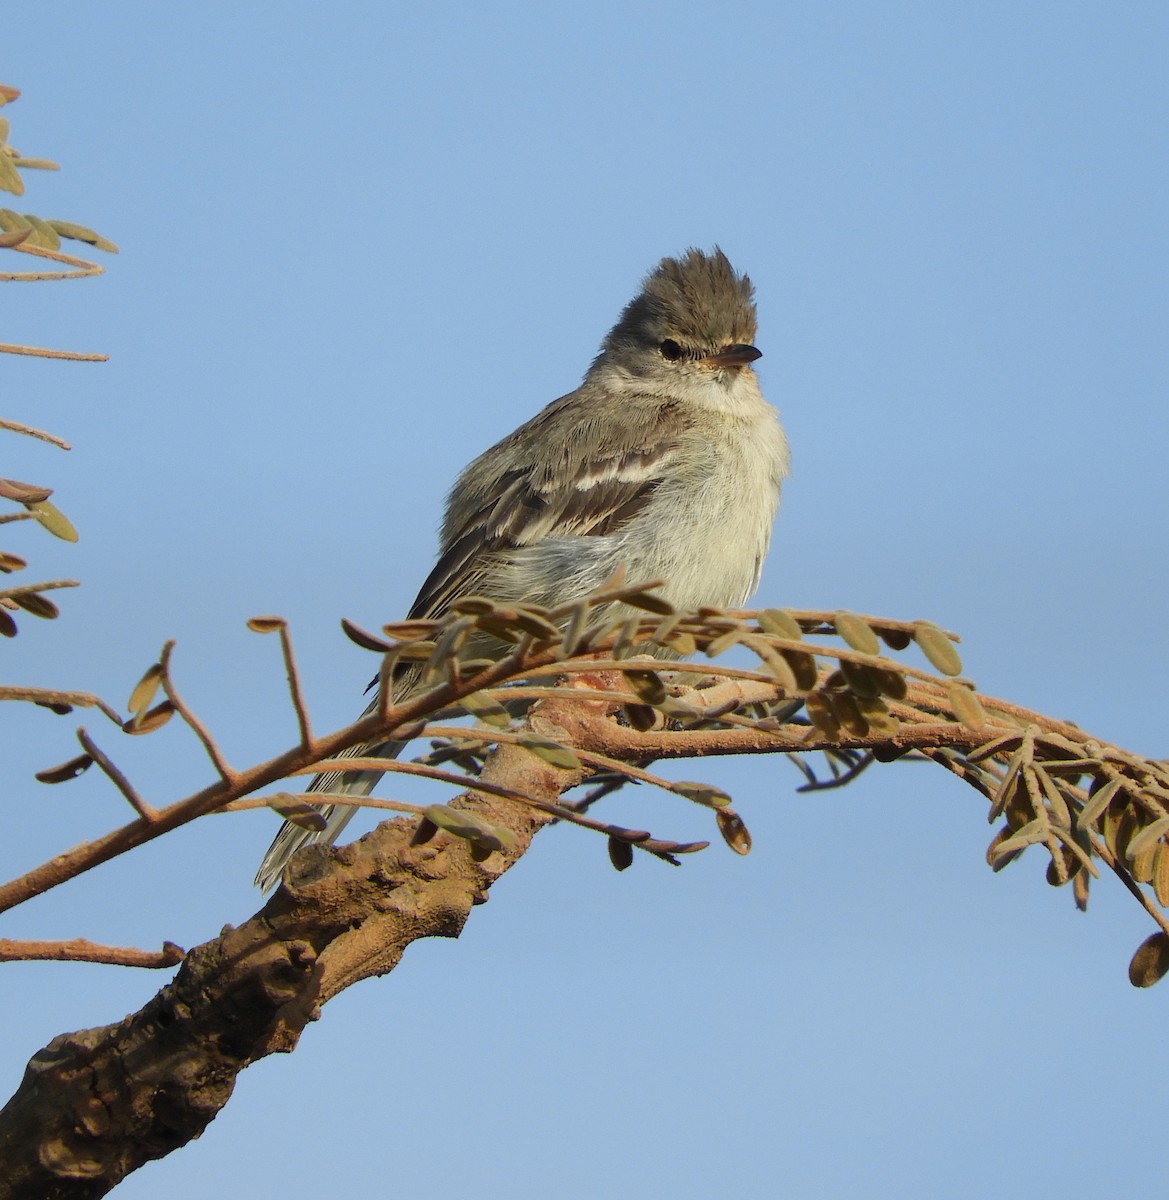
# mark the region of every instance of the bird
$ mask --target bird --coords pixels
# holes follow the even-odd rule
[[[665,580],[658,593],[678,610],[742,606],[758,585],[791,456],[777,411],[762,395],[753,365],[762,355],[755,343],[757,317],[753,286],[716,245],[710,253],[694,248],[659,261],[613,326],[577,389],[554,401],[470,463],[451,487],[441,528],[439,557],[410,610],[410,618],[439,618],[467,596],[552,608],[585,596],[624,568],[629,581]],[[260,865],[255,883],[265,891],[279,881],[292,854],[310,843],[332,844],[357,808],[331,802],[318,807],[326,822],[317,832],[286,821]],[[382,772],[334,770],[315,776],[307,791],[367,797]],[[354,747],[349,756],[397,756],[404,742]],[[408,699],[410,676],[395,680],[395,700]],[[462,653],[483,656],[482,644]]]

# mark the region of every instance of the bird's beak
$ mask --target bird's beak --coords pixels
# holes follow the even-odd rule
[[[717,367],[729,367],[736,368],[745,366],[758,359],[762,356],[762,352],[753,345],[745,344],[731,344],[724,347],[715,353],[704,357],[699,361]]]

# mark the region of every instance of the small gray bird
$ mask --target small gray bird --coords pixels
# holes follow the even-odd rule
[[[578,389],[555,401],[466,467],[448,497],[437,564],[423,585],[409,615],[413,618],[441,617],[458,598],[477,594],[505,604],[516,602],[554,607],[594,591],[624,565],[629,581],[667,580],[660,592],[678,609],[741,606],[758,584],[790,455],[777,413],[763,398],[751,364],[762,354],[753,344],[756,328],[753,288],[717,247],[710,255],[694,249],[660,262],[612,329]],[[259,868],[255,882],[265,890],[278,880],[292,853],[311,842],[333,843],[357,808],[332,803],[321,807],[327,827],[316,833],[285,822]],[[367,796],[381,775],[374,771],[333,771],[314,777],[308,791]],[[356,747],[351,756],[396,756],[403,743]],[[411,679],[399,679],[396,699],[407,698]],[[482,645],[466,647],[465,654],[483,656]]]

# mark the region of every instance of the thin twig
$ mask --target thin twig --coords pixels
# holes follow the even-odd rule
[[[33,594],[56,589],[79,587],[81,582],[73,580],[57,580],[22,585],[5,589],[0,589],[0,600],[13,599],[19,596]]]
[[[178,965],[185,956],[185,951],[172,942],[164,942],[161,951],[150,951],[127,947],[118,947],[98,944],[82,938],[59,941],[23,940],[0,938],[0,961],[55,961],[88,962],[112,965],[159,969]]]
[[[282,624],[279,629],[279,633],[291,700],[295,710],[299,728],[301,745],[306,748],[312,745],[313,739],[310,719],[300,680],[290,633],[286,624]]]
[[[0,353],[8,353],[18,355],[74,361],[104,362],[109,360],[109,356],[102,354],[90,354],[10,344],[0,343]],[[0,281],[6,277],[0,274]]]
[[[79,742],[98,766],[115,785],[142,819],[147,822],[155,822],[158,818],[158,812],[142,798],[124,774],[92,740],[84,728],[78,728],[77,733]]]
[[[10,248],[17,252],[28,254],[75,267],[75,270],[66,272],[0,272],[0,282],[16,282],[47,281],[91,277],[104,274],[104,267],[97,263],[40,246],[23,244]]]
[[[17,686],[2,686],[0,690],[0,701],[9,700],[29,702],[43,706],[95,707],[120,728],[123,723],[122,718],[113,707],[100,698],[89,693]]]
[[[183,700],[175,688],[170,671],[170,659],[175,643],[173,639],[165,643],[159,660],[162,673],[161,677],[164,691],[176,710],[195,734],[224,782],[235,782],[238,773],[230,766],[207,728]]]
[[[64,450],[72,449],[71,445],[56,435],[10,420],[0,419],[0,429],[4,429],[50,443]]]

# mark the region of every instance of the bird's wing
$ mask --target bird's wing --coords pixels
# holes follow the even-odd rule
[[[449,513],[444,532],[444,550],[411,609],[411,617],[440,616],[457,597],[475,594],[490,572],[493,556],[554,538],[601,537],[618,533],[645,508],[677,458],[678,436],[687,423],[670,405],[641,406],[641,420],[625,428],[622,442],[606,444],[588,418],[588,410],[573,395],[547,409],[500,445],[506,449],[507,468],[484,478],[477,468],[481,458],[464,473],[460,510]],[[549,440],[562,451],[550,464],[546,459]],[[538,440],[545,447],[539,461],[529,448]]]

